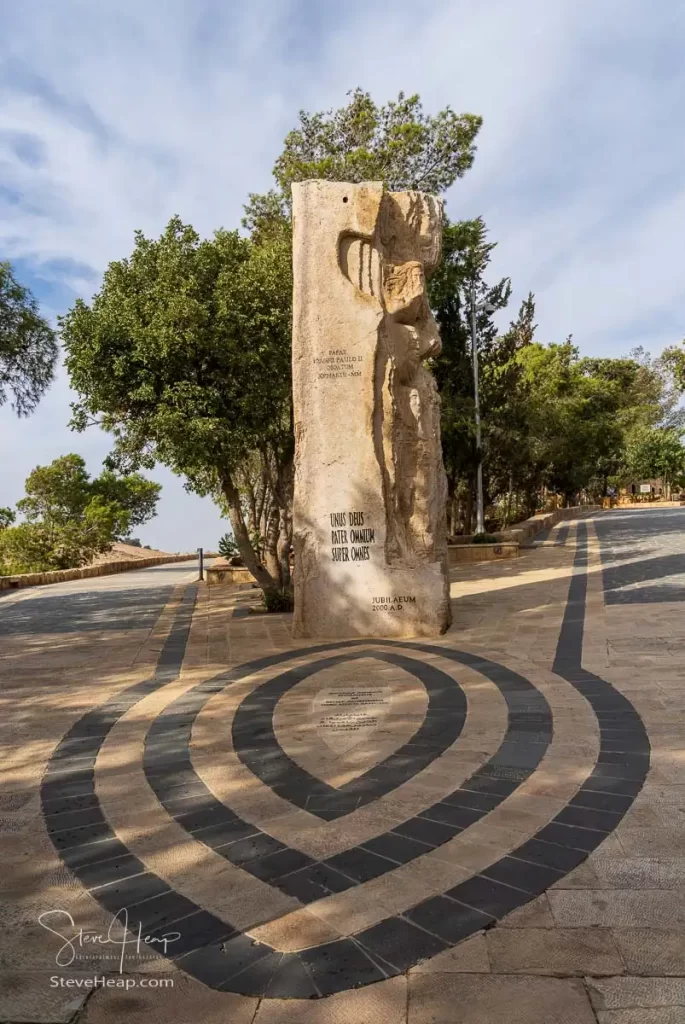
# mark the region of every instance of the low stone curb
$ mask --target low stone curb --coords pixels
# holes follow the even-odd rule
[[[227,585],[254,583],[255,580],[249,569],[243,566],[222,566],[210,566],[205,569],[205,575],[207,584],[211,586],[219,584]]]
[[[515,541],[506,541],[497,543],[477,544],[449,545],[448,550],[449,561],[450,565],[515,558],[519,557],[519,543]]]
[[[195,560],[198,555],[192,554],[165,556],[152,556],[147,558],[131,559],[85,567],[39,573],[31,573],[6,576],[0,576],[0,590],[15,589],[31,586],[44,585],[119,573],[168,563]]]
[[[523,545],[529,541],[537,534],[552,527],[562,520],[574,519],[584,514],[592,514],[603,510],[601,505],[586,504],[536,514],[528,519],[513,525],[506,530],[491,534],[500,542],[516,542]],[[470,545],[474,535],[465,535],[461,537],[456,537],[450,542],[450,546]]]

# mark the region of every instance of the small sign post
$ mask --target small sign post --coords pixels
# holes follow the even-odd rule
[[[197,549],[199,561],[199,579],[200,581],[204,580],[204,571],[203,550],[201,547]]]

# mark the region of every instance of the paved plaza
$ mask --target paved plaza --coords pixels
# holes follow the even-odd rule
[[[439,640],[293,641],[289,615],[254,614],[255,590],[205,587],[188,563],[13,593],[0,598],[0,688],[3,767],[0,785],[0,1022],[280,1024],[680,1024],[685,1020],[685,508],[608,511],[555,527],[517,560],[458,567],[452,571],[452,628]]]

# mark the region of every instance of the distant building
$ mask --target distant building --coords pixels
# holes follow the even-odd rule
[[[671,500],[671,488],[669,484],[664,482],[662,478],[656,478],[648,480],[640,480],[632,481],[619,489],[619,500],[638,501]]]

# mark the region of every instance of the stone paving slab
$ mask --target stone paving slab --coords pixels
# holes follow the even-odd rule
[[[122,1021],[132,1024],[167,1024],[171,1020],[179,1024],[253,1024],[258,1003],[256,999],[250,999],[228,993],[218,993],[185,976],[177,973],[174,979],[174,988],[136,989],[131,990],[99,989],[93,993],[79,1019],[80,1024],[118,1024]]]
[[[637,1008],[608,1011],[597,1011],[597,1017],[598,1024],[681,1024],[683,1017],[681,1008],[676,1006],[656,1008]]]
[[[624,973],[623,961],[615,939],[609,929],[591,928],[566,929],[562,928],[542,929],[496,928],[487,933],[487,944],[492,973],[541,974],[571,976],[575,975],[596,974],[616,975]]]
[[[410,982],[409,1002],[407,1020],[408,1024],[454,1024],[455,1019],[467,1024],[491,1024],[495,1021],[510,1024],[595,1024],[596,1020],[581,981],[530,976],[524,977],[505,977],[492,975],[424,974],[415,976]]]
[[[650,978],[630,977],[612,978],[594,978],[588,981],[588,987],[593,1007],[599,1010],[606,1010],[671,1006],[685,1007],[685,978],[658,977]]]

